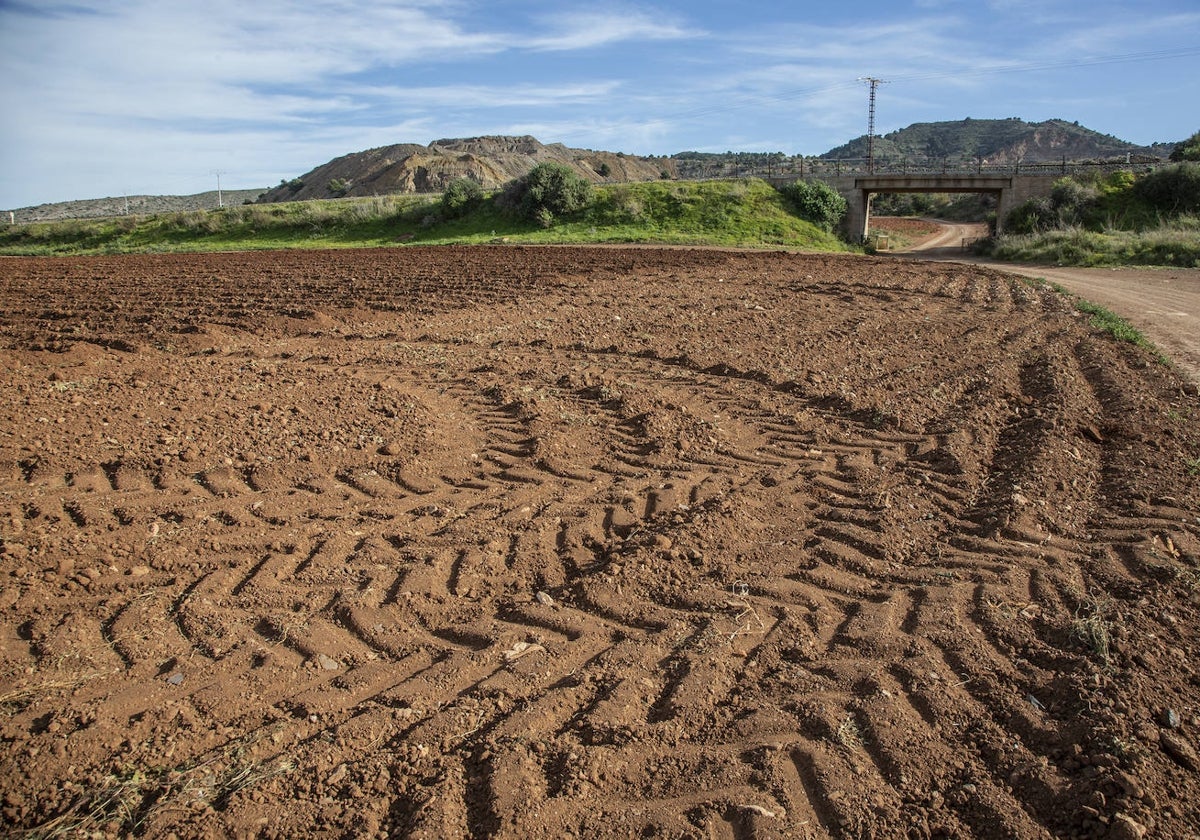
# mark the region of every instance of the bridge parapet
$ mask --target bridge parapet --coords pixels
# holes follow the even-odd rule
[[[875,192],[981,192],[994,191],[1011,188],[1015,176],[982,175],[978,174],[874,174],[854,177],[856,188]]]

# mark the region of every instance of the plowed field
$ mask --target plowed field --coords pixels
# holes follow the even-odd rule
[[[414,249],[0,261],[0,814],[14,836],[547,838],[1190,837],[1200,832],[1200,403],[1195,386],[1142,351],[1096,332],[1060,296],[983,267],[854,257],[648,249]]]

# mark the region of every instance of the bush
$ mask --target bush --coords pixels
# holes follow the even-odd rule
[[[1049,197],[1036,197],[1015,208],[1005,221],[1006,230],[1013,235],[1043,232],[1059,229],[1084,228],[1098,232],[1107,228],[1136,226],[1142,216],[1153,216],[1135,196],[1132,189],[1136,179],[1132,172],[1122,170],[1105,175],[1079,175],[1062,178],[1054,183]]]
[[[505,189],[503,203],[523,217],[547,227],[554,217],[576,213],[588,207],[593,195],[591,183],[579,176],[569,166],[548,162],[539,164],[526,175],[510,183]]]
[[[847,213],[847,203],[845,198],[829,185],[821,181],[810,181],[798,180],[783,187],[782,191],[792,204],[800,217],[828,231],[833,231]]]
[[[1099,191],[1094,185],[1081,182],[1072,178],[1062,178],[1053,185],[1050,198],[1050,202],[1060,227],[1070,227],[1082,224],[1091,216],[1098,201]]]
[[[1056,216],[1049,199],[1042,197],[1027,200],[1013,209],[1005,220],[1005,231],[1010,234],[1017,235],[1031,234],[1047,231],[1055,226]]]
[[[463,177],[454,180],[447,186],[442,195],[440,204],[443,217],[450,219],[459,218],[478,206],[483,200],[483,190],[480,184],[468,178]]]
[[[1134,194],[1151,206],[1160,214],[1170,217],[1200,212],[1200,163],[1185,162],[1158,169],[1137,181],[1133,187]]]
[[[1170,156],[1170,160],[1178,162],[1193,161],[1200,161],[1200,130],[1178,145],[1172,152]]]

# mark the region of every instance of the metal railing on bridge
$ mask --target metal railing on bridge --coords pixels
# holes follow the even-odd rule
[[[1170,161],[1140,157],[1136,159],[1118,158],[1103,160],[1016,161],[991,162],[981,159],[959,159],[913,156],[898,157],[854,158],[832,159],[801,157],[749,162],[727,161],[681,161],[681,177],[691,180],[710,180],[753,177],[775,180],[810,177],[833,177],[859,175],[929,175],[936,174],[1027,175],[1062,176],[1091,172],[1106,173],[1116,171],[1147,172]]]

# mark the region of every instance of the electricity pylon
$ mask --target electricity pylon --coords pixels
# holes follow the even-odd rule
[[[868,138],[868,174],[874,174],[874,148],[875,126],[876,95],[878,86],[887,80],[867,76],[858,79],[869,84]]]

